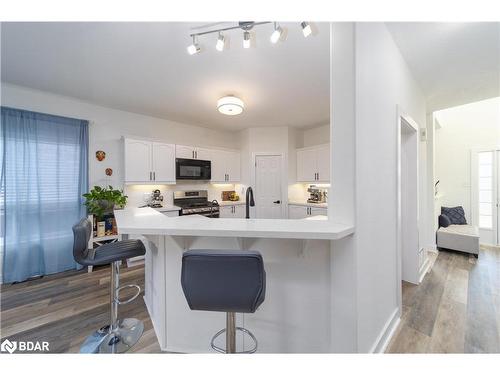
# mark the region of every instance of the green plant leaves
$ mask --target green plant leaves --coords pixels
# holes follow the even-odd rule
[[[115,189],[110,185],[107,187],[94,186],[92,190],[88,193],[81,195],[86,199],[85,204],[89,213],[93,215],[98,219],[100,219],[108,212],[114,208],[123,208],[126,204],[128,196],[124,195],[122,190]]]

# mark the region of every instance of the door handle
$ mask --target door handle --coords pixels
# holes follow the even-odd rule
[[[272,203],[279,204],[282,202],[279,200],[275,201]]]

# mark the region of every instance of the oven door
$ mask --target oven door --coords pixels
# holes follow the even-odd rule
[[[206,160],[187,159],[177,158],[176,161],[176,180],[211,180],[211,162]]]

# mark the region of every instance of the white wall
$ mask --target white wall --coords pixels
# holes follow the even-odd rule
[[[442,127],[435,132],[435,178],[440,180],[439,189],[441,196],[440,203],[444,206],[463,206],[465,211],[468,222],[473,222],[471,215],[472,208],[471,195],[471,184],[475,182],[471,180],[471,149],[495,147],[500,145],[500,97],[435,112],[435,115]],[[435,208],[440,212],[440,207]]]
[[[365,352],[374,349],[381,334],[398,307],[398,289],[401,282],[398,278],[396,267],[396,219],[397,203],[396,199],[397,165],[396,155],[397,137],[397,107],[399,106],[421,126],[425,126],[425,100],[385,25],[381,23],[357,23],[355,31],[356,81],[356,199],[356,219],[355,248],[357,252],[358,318],[358,351]]]
[[[319,126],[302,130],[302,145],[297,147],[306,147],[318,145],[328,143],[330,142],[330,124],[327,124]]]
[[[174,122],[166,120],[99,106],[71,98],[2,83],[2,105],[22,109],[89,120],[90,124],[89,139],[89,186],[109,184],[118,187],[122,187],[124,173],[122,136],[136,136],[162,140],[170,143],[231,148],[239,149],[239,137],[237,132],[226,132]],[[207,184],[188,185],[178,184],[174,187],[158,186],[165,194],[165,198],[171,202],[171,190],[176,189],[205,188],[209,189],[214,199],[220,199],[220,189]],[[130,195],[130,203],[142,203],[142,191],[150,192],[154,187],[146,186],[132,189],[127,187],[126,193]],[[95,154],[96,150],[104,150],[107,158],[102,162],[96,161]],[[109,167],[113,169],[112,177],[107,177],[104,172]],[[232,185],[223,189],[234,187]]]

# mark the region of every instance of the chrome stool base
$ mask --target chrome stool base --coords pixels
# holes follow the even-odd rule
[[[100,345],[104,339],[108,335],[109,329],[109,324],[95,331],[85,339],[84,343],[80,346],[80,353],[98,353]]]
[[[235,324],[236,317],[234,312],[226,312],[226,328],[219,331],[214,335],[211,341],[211,348],[220,353],[229,354],[252,354],[256,352],[258,347],[258,343],[256,337],[252,333],[252,332],[242,327],[237,327]],[[251,349],[244,351],[236,352],[236,331],[239,331],[243,333],[248,335],[252,340],[254,345]],[[215,340],[224,333],[226,334],[226,347],[225,349],[215,345]]]
[[[110,332],[102,339],[98,349],[98,353],[123,353],[127,351],[138,342],[141,337],[144,330],[144,325],[142,321],[134,318],[128,318],[118,322],[118,326],[114,331]]]

